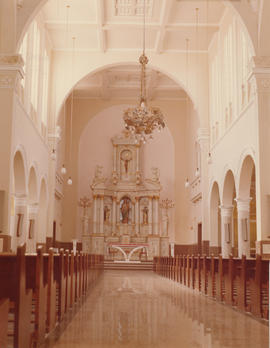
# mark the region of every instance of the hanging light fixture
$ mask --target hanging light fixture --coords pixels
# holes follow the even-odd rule
[[[65,36],[66,47],[68,46],[68,42],[69,24],[69,13],[70,7],[68,4],[66,7],[66,38]],[[66,132],[66,103],[65,101],[64,108],[64,132]],[[67,170],[64,164],[63,163],[61,170],[61,174],[64,175],[67,173]]]
[[[164,118],[161,110],[157,107],[147,107],[146,88],[146,66],[148,62],[148,58],[145,54],[145,18],[146,14],[145,5],[145,0],[144,1],[144,12],[143,16],[144,20],[143,25],[143,50],[142,54],[139,59],[139,63],[141,64],[141,81],[139,105],[136,106],[136,107],[125,109],[123,117],[125,124],[125,128],[129,131],[135,136],[136,140],[145,143],[153,137],[153,132],[156,130],[160,132],[165,126]]]
[[[190,184],[189,185],[189,181],[187,177],[185,184],[185,188],[188,188]]]
[[[73,134],[73,128],[72,130],[73,124],[73,112],[74,94],[74,87],[72,88],[71,97],[71,102],[70,121],[70,139],[69,158],[69,165],[71,169],[72,163],[72,152]],[[73,79],[74,61],[75,43],[76,37],[72,37],[72,77],[72,81],[73,83]],[[71,175],[67,181],[67,183],[70,187],[71,186],[73,182],[72,183]]]

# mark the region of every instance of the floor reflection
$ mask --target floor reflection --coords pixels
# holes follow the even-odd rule
[[[106,271],[101,279],[65,330],[59,334],[57,341],[47,346],[55,348],[94,347],[98,348],[123,347],[188,348],[264,348],[268,347],[268,327],[257,320],[233,310],[180,285],[167,279],[162,278],[150,272],[124,271]]]

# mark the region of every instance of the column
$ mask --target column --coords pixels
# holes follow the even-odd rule
[[[113,145],[113,172],[116,172],[117,170],[117,166],[116,168],[117,163],[117,159],[116,157],[117,151],[116,152],[117,148],[117,147],[114,143]]]
[[[97,232],[97,195],[94,195],[93,198],[93,233],[96,234]]]
[[[116,202],[116,223],[119,224],[120,222],[120,202],[118,199]]]
[[[233,228],[232,220],[233,206],[220,206],[221,214],[221,224],[222,244],[222,257],[227,258],[228,258],[232,251]]]
[[[116,230],[116,197],[113,197],[112,200],[113,201],[112,204],[113,202],[112,207],[112,233],[115,234]]]
[[[153,199],[153,234],[158,235],[159,233],[159,198],[158,196],[154,196]]]
[[[26,231],[27,235],[28,240],[29,238],[29,243],[28,252],[35,252],[36,250],[37,233],[38,227],[37,225],[38,221],[38,210],[39,208],[38,203],[33,203],[29,205],[28,206],[28,230]]]
[[[202,199],[201,203],[202,211],[202,237],[203,241],[210,241],[209,226],[209,215],[208,202],[209,190],[208,169],[208,165],[209,143],[209,132],[208,128],[199,128],[198,133],[197,140],[200,146],[201,156],[200,170],[201,184]]]
[[[255,98],[255,106],[257,102],[258,115],[257,116],[257,149],[256,174],[256,184],[257,228],[257,240],[258,240],[256,253],[260,253],[264,251],[259,249],[260,241],[269,240],[268,237],[270,229],[270,216],[269,218],[270,202],[268,196],[270,189],[270,182],[269,178],[270,168],[270,142],[269,131],[270,121],[269,117],[270,111],[270,56],[258,56],[253,58],[252,66],[254,66],[249,80],[251,93],[251,97]]]
[[[148,221],[149,235],[152,235],[153,233],[152,227],[153,211],[152,196],[149,196],[148,199],[149,201],[148,210],[149,208],[148,213]]]
[[[103,229],[104,225],[104,195],[100,195],[100,209],[99,214],[100,212],[99,221],[99,233],[102,234],[104,233],[104,227]]]
[[[27,241],[28,237],[27,235],[28,215],[27,196],[24,194],[17,194],[15,197],[15,210],[14,231],[14,240],[16,244],[14,247],[15,248],[19,245]]]
[[[136,235],[139,235],[140,230],[140,226],[139,211],[139,197],[135,197],[135,229]]]
[[[244,200],[240,199],[236,199],[237,204],[238,218],[238,255],[241,259],[242,255],[246,255],[246,257],[250,257],[250,204],[251,198],[249,198]]]

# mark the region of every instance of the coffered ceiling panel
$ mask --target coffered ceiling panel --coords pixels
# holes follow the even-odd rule
[[[142,49],[143,41],[142,34],[142,30],[133,28],[128,28],[125,30],[119,28],[115,29],[106,31],[107,45],[107,49],[114,48],[120,49],[124,46],[127,49]],[[155,44],[156,32],[155,30],[148,30],[146,36],[146,49],[153,49]]]

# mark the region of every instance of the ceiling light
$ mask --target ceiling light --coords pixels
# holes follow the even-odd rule
[[[65,175],[67,171],[64,165],[64,163],[61,169],[61,174]]]
[[[145,144],[155,130],[160,132],[165,126],[164,119],[163,115],[161,111],[158,107],[147,107],[146,88],[146,66],[148,62],[148,58],[145,54],[145,0],[144,1],[144,14],[143,37],[143,52],[139,59],[141,66],[141,86],[139,103],[136,107],[130,108],[124,111],[123,117],[125,124],[125,128],[133,134],[136,138],[140,140]]]

